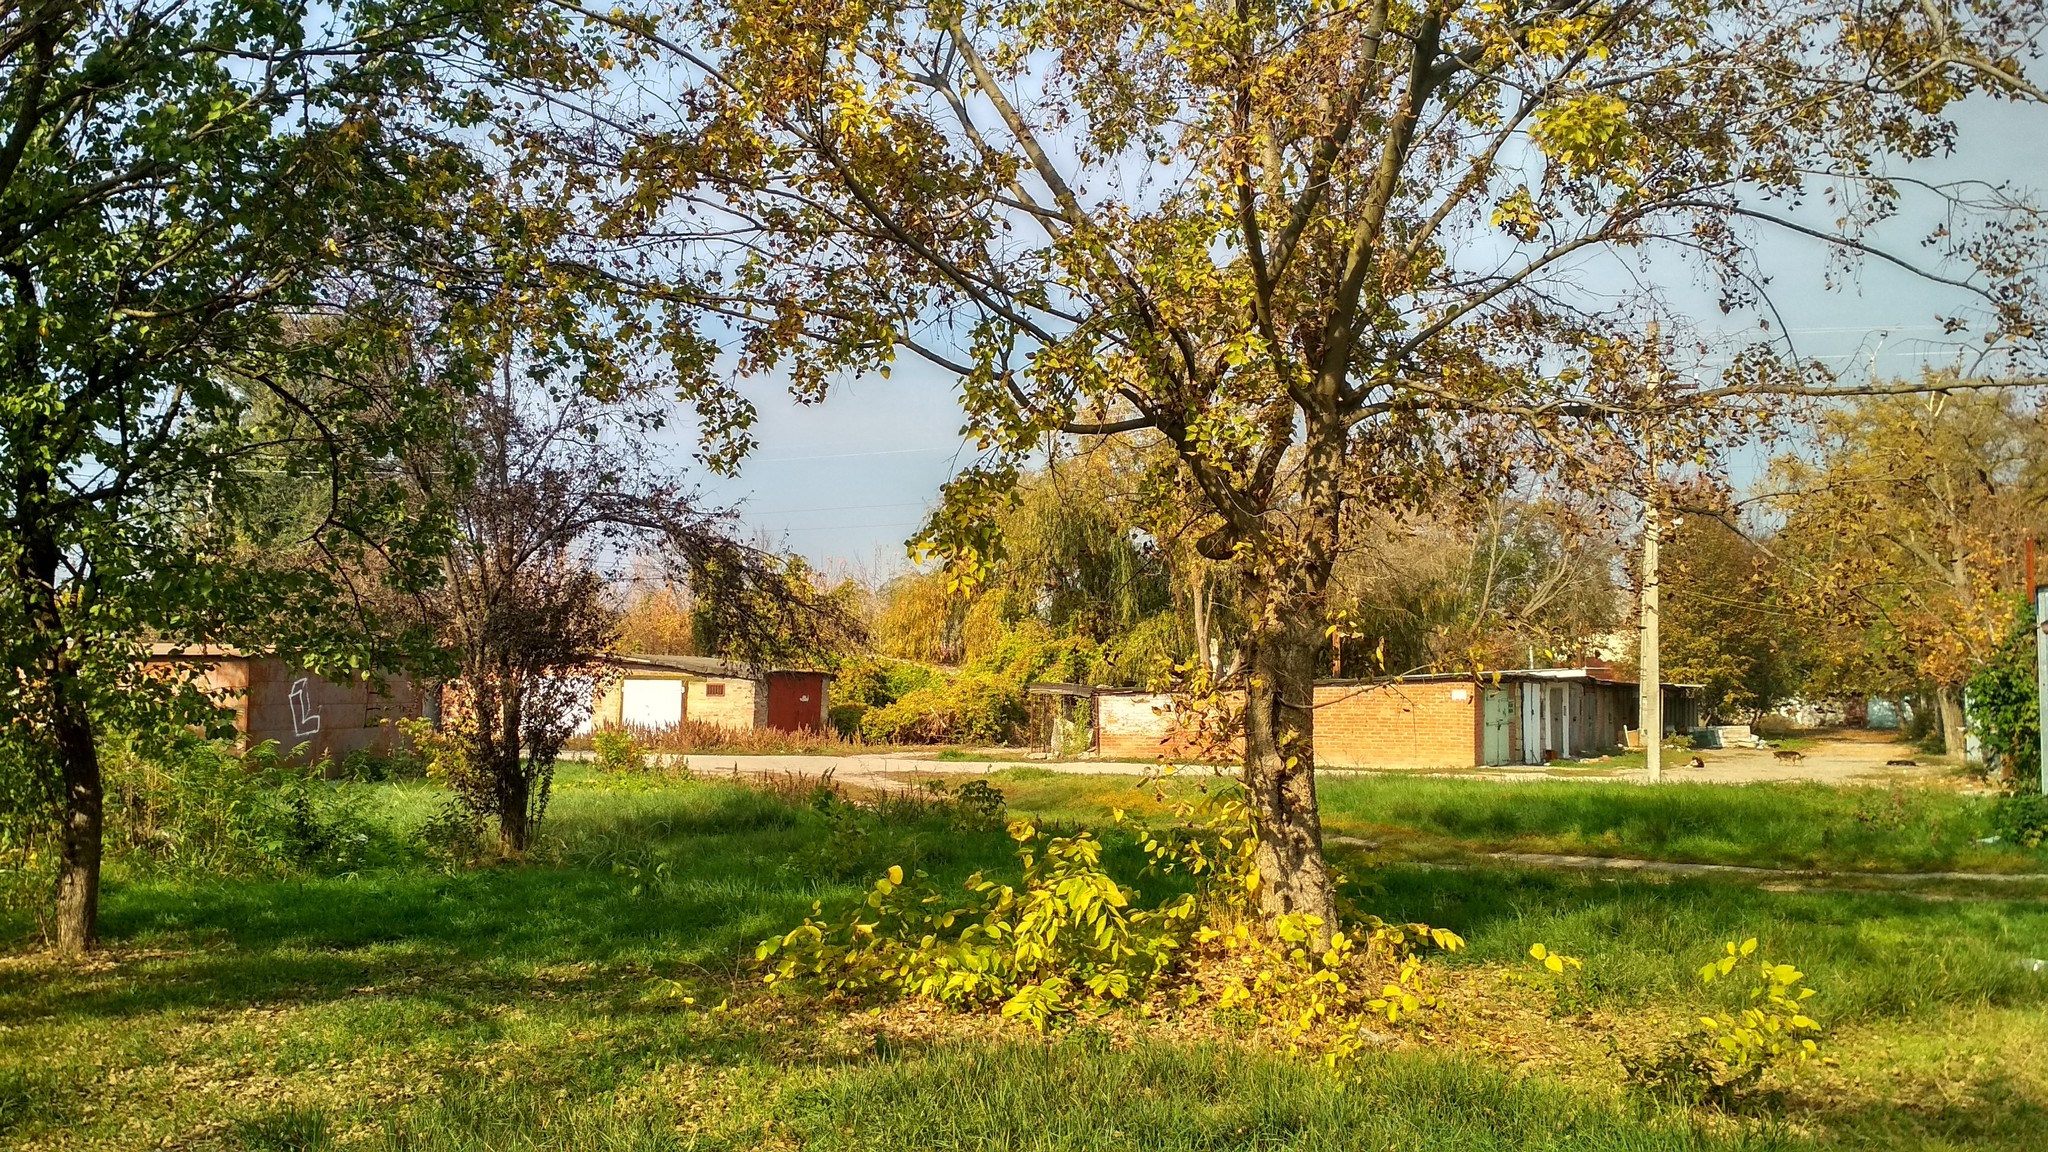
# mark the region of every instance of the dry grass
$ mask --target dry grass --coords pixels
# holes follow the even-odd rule
[[[791,755],[870,755],[899,750],[900,746],[870,744],[829,731],[792,732],[770,728],[737,729],[698,721],[685,721],[676,725],[658,727],[622,725],[643,752],[663,754]],[[588,735],[573,738],[566,746],[572,750],[588,751],[592,743]]]

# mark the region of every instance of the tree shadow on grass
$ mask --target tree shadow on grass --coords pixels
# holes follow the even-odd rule
[[[792,865],[801,850],[826,836],[822,823],[738,790],[686,811],[636,812],[610,826],[564,820],[561,862],[442,872],[421,863],[342,878],[173,880],[149,879],[108,885],[101,929],[117,967],[78,970],[38,964],[0,966],[0,1024],[59,1017],[113,1020],[166,1011],[311,1004],[342,999],[397,981],[416,987],[413,994],[467,1002],[515,999],[557,969],[589,970],[585,989],[570,984],[555,991],[603,999],[658,972],[736,979],[757,940],[798,922],[816,899],[854,898],[864,879],[823,877]],[[1008,848],[1002,833],[939,836],[930,828],[882,829],[883,849],[897,836],[919,836],[938,847],[925,854],[952,873]]]

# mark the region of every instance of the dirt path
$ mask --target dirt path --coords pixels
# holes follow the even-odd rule
[[[1924,782],[1946,776],[1954,766],[1943,757],[1922,754],[1884,732],[1842,732],[1825,735],[1802,749],[1797,760],[1782,760],[1768,749],[1737,749],[1705,750],[1694,753],[1666,753],[1666,776],[1672,780],[1739,783],[1779,781],[1808,781],[1833,784],[1889,784]],[[1619,773],[1623,778],[1642,779],[1648,775],[1645,768]],[[1705,764],[1700,768],[1689,768],[1686,762],[1695,756]],[[1909,761],[1904,764],[1891,764],[1887,761]]]

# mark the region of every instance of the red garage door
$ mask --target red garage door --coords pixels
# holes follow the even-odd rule
[[[768,726],[787,731],[818,730],[822,728],[825,693],[825,675],[821,673],[791,672],[775,672],[768,675]]]

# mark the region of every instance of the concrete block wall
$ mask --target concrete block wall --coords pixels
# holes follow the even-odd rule
[[[402,738],[392,721],[421,715],[421,692],[404,676],[386,676],[382,691],[369,679],[334,681],[293,669],[280,659],[233,656],[212,658],[161,658],[151,661],[175,676],[189,669],[208,693],[235,713],[235,728],[252,744],[274,740],[284,751],[306,743],[312,760],[324,757],[336,760],[358,749],[380,755],[389,753]]]

